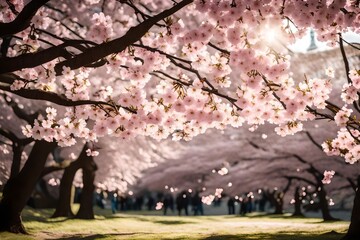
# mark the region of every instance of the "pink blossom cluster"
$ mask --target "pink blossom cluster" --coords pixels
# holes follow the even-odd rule
[[[0,152],[1,152],[6,155],[10,153],[10,151],[8,145],[0,145]]]
[[[211,205],[215,198],[215,196],[213,195],[209,195],[207,196],[202,196],[202,203],[203,203],[207,205]]]
[[[360,136],[360,132],[358,129],[351,127],[351,123],[356,123],[356,116],[353,112],[353,109],[347,104],[352,104],[353,102],[358,100],[358,93],[360,77],[360,72],[357,70],[352,70],[348,73],[351,80],[351,83],[344,84],[342,92],[341,97],[345,104],[342,108],[337,111],[334,117],[335,124],[340,127],[340,128],[335,139],[329,140],[322,144],[325,153],[329,155],[335,155],[344,157],[346,162],[352,164],[359,161],[360,157],[360,147],[358,144],[358,140]]]
[[[356,70],[354,69],[349,72],[349,77],[351,81],[352,82],[344,84],[343,89],[341,96],[342,100],[347,104],[351,104],[359,99],[357,92],[360,88],[360,74],[359,70]]]
[[[360,146],[356,143],[356,139],[360,136],[360,132],[358,130],[352,129],[349,130],[345,128],[341,128],[338,132],[336,138],[332,140],[329,140],[323,143],[322,146],[324,150],[325,153],[329,155],[336,155],[344,157],[345,161],[350,164],[353,164],[359,161],[360,157]]]
[[[331,182],[331,180],[335,174],[335,171],[331,170],[329,171],[325,170],[323,176],[324,174],[324,177],[322,181],[323,184],[330,184]]]
[[[91,149],[87,149],[86,152],[87,156],[91,156],[94,157],[99,155],[99,152]]]
[[[109,40],[113,35],[112,20],[111,16],[107,16],[102,12],[98,13],[94,13],[91,20],[92,24],[89,29],[87,33],[88,38],[93,41],[99,43]]]
[[[10,22],[14,20],[16,16],[11,10],[5,0],[0,3],[0,22]],[[23,0],[9,0],[10,3],[14,5],[16,11],[20,12],[24,6],[24,4]]]

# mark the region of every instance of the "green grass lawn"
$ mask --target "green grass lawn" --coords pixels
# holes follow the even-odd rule
[[[4,240],[11,239],[21,240],[26,239],[102,239],[186,239],[219,240],[242,239],[246,240],[255,239],[267,240],[268,239],[291,240],[331,240],[340,239],[347,229],[349,222],[344,221],[325,223],[320,219],[310,218],[294,218],[287,215],[281,215],[263,216],[255,214],[246,217],[234,216],[201,216],[197,217],[191,216],[186,217],[170,216],[161,216],[160,212],[154,213],[158,215],[145,215],[149,212],[140,212],[144,215],[133,213],[112,215],[109,210],[102,210],[96,209],[96,220],[79,220],[60,218],[52,219],[48,219],[53,210],[38,210],[26,209],[23,215],[23,219],[26,227],[30,234],[26,236],[7,233],[0,233],[0,239]]]

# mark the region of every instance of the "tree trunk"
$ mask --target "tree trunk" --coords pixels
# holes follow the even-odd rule
[[[56,210],[52,216],[52,218],[61,217],[74,217],[74,215],[71,208],[71,190],[73,182],[74,177],[76,173],[84,164],[87,158],[86,153],[87,146],[86,143],[84,147],[83,147],[82,151],[76,161],[72,162],[69,166],[65,168],[60,184],[59,197],[57,204]]]
[[[279,192],[274,195],[275,199],[274,204],[275,202],[275,210],[274,214],[283,214],[283,200],[284,194],[283,192]]]
[[[14,142],[13,143],[12,147],[13,153],[13,158],[12,162],[10,175],[9,179],[11,179],[15,177],[19,174],[21,165],[21,158],[24,147],[24,146],[18,143]]]
[[[56,143],[52,142],[47,142],[43,140],[39,141],[36,141],[28,158],[23,168],[17,176],[9,180],[4,187],[3,193],[3,197],[0,203],[0,231],[9,231],[15,233],[26,233],[25,229],[22,223],[21,217],[21,213],[27,202],[32,192],[43,169],[49,154],[56,146]]]
[[[355,196],[354,201],[352,212],[350,225],[346,235],[340,240],[356,240],[360,239],[360,188],[359,190],[360,184],[360,175],[357,180],[357,187]]]
[[[294,195],[294,199],[295,201],[294,206],[295,210],[293,214],[293,216],[303,216],[301,209],[301,203],[300,192],[299,194],[300,188],[298,187],[296,187]]]
[[[83,219],[94,219],[93,204],[93,199],[95,187],[94,185],[95,175],[97,168],[96,164],[91,156],[87,156],[86,160],[86,164],[83,167],[83,187],[80,198],[80,207],[78,213],[77,212],[76,218]]]
[[[331,216],[328,205],[328,202],[326,198],[327,195],[323,185],[322,184],[317,188],[320,189],[318,193],[319,202],[320,208],[322,215],[324,221],[330,221],[337,220],[337,219]]]

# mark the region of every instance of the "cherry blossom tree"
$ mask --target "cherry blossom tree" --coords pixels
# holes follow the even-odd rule
[[[94,148],[100,148],[101,158],[105,161],[97,161],[100,165],[100,172],[95,183],[112,191],[117,190],[123,192],[127,190],[127,184],[134,184],[141,175],[141,171],[147,168],[155,165],[157,161],[161,161],[165,156],[168,157],[177,152],[167,149],[165,142],[160,149],[152,142],[143,138],[134,139],[129,142],[119,143],[108,138],[102,138],[101,142],[91,147],[85,144],[76,161],[71,161],[75,156],[76,146],[62,149],[56,148],[52,153],[54,161],[48,162],[48,166],[41,173],[39,180],[44,182],[43,177],[55,171],[64,170],[64,173],[60,181],[59,174],[51,174],[45,178],[52,183],[60,182],[60,190],[59,198],[56,210],[52,217],[64,216],[69,217],[75,216],[71,210],[71,188],[73,184],[73,180],[76,172],[81,169],[83,174],[78,182],[82,187],[83,193],[80,205],[80,209],[76,215],[77,218],[90,219],[94,217],[92,206],[94,183],[94,174],[97,169],[96,163],[94,162],[93,157],[99,154]],[[13,141],[18,141],[16,135],[9,131],[15,131],[19,135],[19,129],[15,127],[14,122],[18,122],[17,126],[21,124],[21,120],[26,120],[38,115],[39,110],[32,114],[25,113],[23,104],[17,99],[12,99],[8,96],[4,96],[3,111],[1,114],[1,125],[0,134],[6,137]],[[13,153],[14,159],[12,160],[10,176],[8,176],[9,180],[17,175],[20,170],[21,159],[16,157],[22,153],[17,153],[13,148]],[[6,148],[4,148],[2,154],[6,154],[2,158],[5,163],[10,161],[11,152]],[[30,143],[35,140],[31,138],[25,138],[23,143]],[[28,104],[25,106],[33,111],[35,105]],[[17,115],[12,117],[11,113]],[[9,145],[6,141],[5,146]],[[5,182],[6,179],[1,179]],[[10,169],[9,167],[3,169]]]
[[[166,159],[170,159],[177,151],[166,146],[170,143],[163,143],[161,149],[156,145],[153,140],[139,137],[125,142],[116,142],[113,138],[108,137],[102,139],[92,147],[88,144],[83,145],[82,149],[77,146],[62,149],[61,157],[65,159],[70,159],[75,158],[64,170],[62,177],[57,174],[49,176],[48,179],[60,179],[60,187],[59,200],[55,211],[52,217],[71,217],[75,216],[71,209],[71,189],[74,181],[77,186],[85,186],[84,177],[84,168],[89,167],[93,165],[97,165],[97,173],[93,181],[86,184],[93,184],[97,189],[113,192],[125,193],[130,185],[134,185],[141,176],[143,170],[156,166],[158,162],[164,161]],[[89,218],[93,218],[92,209],[92,204],[86,208],[90,210],[86,217],[83,217],[80,213],[76,214],[76,218]],[[82,177],[76,177],[76,175],[79,169],[82,169]],[[85,202],[92,202],[92,196]],[[171,144],[172,148],[176,146]],[[79,152],[77,155],[73,152]]]
[[[282,197],[274,198],[274,204],[277,208],[275,212],[281,213],[283,208],[282,204],[276,204],[276,199],[280,199],[286,207],[293,196],[284,193],[295,190],[296,186],[306,187],[311,186],[322,208],[324,219],[332,219],[328,207],[329,199],[326,192],[330,194],[331,199],[337,204],[347,195],[353,196],[353,191],[348,180],[355,181],[358,175],[359,169],[357,165],[349,165],[339,158],[333,157],[326,157],[322,151],[308,137],[307,132],[279,139],[270,127],[260,127],[257,132],[251,133],[245,130],[231,129],[222,132],[209,132],[194,139],[189,146],[185,143],[178,157],[146,171],[139,187],[157,191],[167,191],[173,189],[183,190],[192,189],[192,191],[205,189],[202,194],[206,196],[214,196],[215,189],[223,189],[223,194],[240,197],[242,193],[255,192],[260,188],[266,188],[270,190],[277,189],[274,193]],[[326,132],[318,127],[306,126],[307,130],[312,132],[312,140],[316,142],[327,139],[336,129],[329,124]],[[326,186],[323,182],[323,172],[328,169],[336,170],[335,181],[331,184]],[[318,191],[321,184],[322,192]]]
[[[357,163],[359,153],[358,148],[359,124],[356,118],[359,108],[357,91],[360,87],[360,72],[347,61],[341,34],[349,30],[359,32],[359,1],[292,1],[196,0],[170,1],[86,0],[78,2],[41,0],[35,1],[10,0],[2,3],[0,9],[1,56],[0,61],[0,89],[25,98],[52,102],[45,115],[22,128],[24,135],[35,139],[49,147],[74,145],[80,139],[95,141],[107,135],[112,135],[124,140],[140,135],[163,139],[171,136],[175,140],[183,139],[189,140],[211,128],[239,127],[247,123],[255,128],[266,123],[274,126],[276,132],[281,136],[291,135],[302,130],[304,122],[320,118],[333,121],[339,129],[337,137],[322,144],[326,153],[344,157],[346,162]],[[322,77],[292,79],[287,49],[271,43],[274,35],[277,41],[285,45],[292,43],[302,36],[310,26],[318,35],[318,39],[334,46],[339,42],[344,59],[347,81],[341,96],[343,102],[339,105],[330,102],[332,70],[328,69]],[[26,180],[30,187],[45,163],[45,159],[34,164],[29,160],[36,156],[30,153],[27,163],[13,182],[19,184]],[[19,214],[31,190],[27,189],[22,195],[21,201],[11,217],[19,219]],[[36,157],[47,155],[49,150],[42,148]],[[8,197],[9,191],[4,191],[3,204],[10,201]],[[56,110],[59,105],[68,107],[65,112]],[[11,216],[3,212],[5,207],[0,207],[0,216]],[[30,163],[34,173],[28,174]],[[360,236],[358,231],[352,238]]]

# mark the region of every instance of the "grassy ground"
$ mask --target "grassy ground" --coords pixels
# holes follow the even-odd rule
[[[74,239],[152,239],[178,239],[225,240],[235,239],[252,240],[256,239],[267,240],[271,239],[282,240],[331,240],[340,239],[345,232],[348,226],[349,222],[337,222],[323,223],[321,219],[309,218],[295,218],[285,215],[262,216],[254,214],[246,217],[234,216],[203,216],[197,217],[191,216],[187,217],[167,216],[162,216],[157,212],[158,215],[141,215],[132,213],[112,215],[109,210],[96,210],[97,215],[95,220],[78,220],[61,218],[53,219],[48,219],[53,210],[38,210],[26,209],[23,215],[23,219],[26,227],[30,234],[27,236],[21,236],[8,233],[0,233],[0,239],[5,240],[14,239],[18,240],[31,239],[61,239],[65,240]]]

